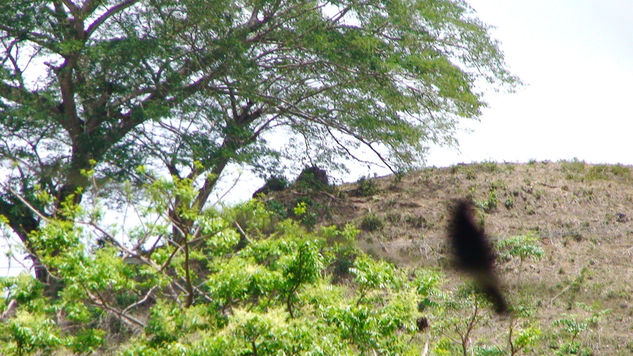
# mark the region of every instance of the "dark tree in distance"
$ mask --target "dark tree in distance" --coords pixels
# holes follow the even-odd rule
[[[465,2],[456,0],[332,1],[273,0],[215,1],[119,0],[115,1],[77,0],[5,0],[0,2],[0,161],[3,173],[0,183],[0,212],[37,262],[42,252],[32,238],[47,216],[58,215],[64,201],[81,202],[90,183],[85,171],[94,170],[94,181],[113,189],[118,182],[136,179],[134,168],[144,164],[165,169],[172,177],[199,182],[197,195],[188,208],[202,209],[228,163],[239,163],[267,171],[283,157],[299,163],[305,156],[323,165],[336,165],[341,159],[354,158],[354,149],[365,145],[392,171],[421,165],[427,143],[452,143],[454,126],[459,118],[476,118],[484,104],[478,83],[486,82],[511,88],[517,80],[507,71],[498,45]],[[293,135],[293,145],[276,149],[265,140],[280,132]],[[192,222],[180,219],[178,231],[186,236]],[[37,278],[46,283],[49,272],[42,268],[36,270]],[[176,211],[184,202],[174,200],[172,217],[179,220]]]

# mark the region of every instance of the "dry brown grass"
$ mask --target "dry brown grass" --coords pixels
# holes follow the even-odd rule
[[[622,166],[592,165],[574,161],[570,162],[532,162],[528,164],[499,164],[491,162],[438,169],[427,169],[401,177],[389,176],[370,180],[378,192],[370,196],[357,196],[357,184],[349,184],[338,187],[335,193],[312,197],[328,212],[320,223],[343,224],[350,221],[361,227],[367,216],[382,220],[381,229],[365,229],[358,238],[359,244],[365,251],[399,265],[415,267],[446,266],[448,257],[445,240],[448,206],[453,199],[471,196],[478,206],[478,218],[492,239],[501,239],[532,231],[541,237],[540,245],[546,252],[541,260],[524,262],[520,271],[514,261],[500,263],[498,267],[512,300],[535,304],[536,318],[543,332],[543,350],[552,351],[547,344],[554,344],[556,339],[552,322],[566,313],[588,316],[594,311],[610,310],[599,323],[583,334],[584,342],[597,355],[627,355],[633,352],[633,208],[633,178],[630,167]],[[488,324],[489,331],[508,321],[498,319]],[[455,281],[455,273],[447,268],[446,273]],[[286,192],[286,199],[293,193]]]

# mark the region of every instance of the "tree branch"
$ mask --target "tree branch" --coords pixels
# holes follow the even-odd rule
[[[122,313],[126,313],[133,308],[143,303],[148,300],[151,295],[158,286],[156,285],[155,285],[147,292],[143,298],[131,304],[125,308],[122,312]]]
[[[119,317],[119,319],[131,325],[135,325],[144,328],[147,326],[143,322],[116,308],[110,306],[105,302],[104,298],[99,295],[99,293],[95,292],[96,294],[91,293],[83,284],[81,285],[84,290],[86,294],[90,299],[92,303],[104,309],[113,313]]]
[[[8,190],[26,206],[36,215],[45,221],[48,221],[48,219],[44,214],[40,212],[34,207],[20,194],[13,189],[12,188],[8,188]]]
[[[2,81],[0,81],[0,97],[12,102],[23,105],[27,105],[35,103],[47,112],[54,114],[55,120],[59,123],[61,123],[59,117],[61,114],[57,104],[36,93],[31,92],[22,87],[16,87],[9,85]]]
[[[0,24],[0,30],[6,32],[8,35],[20,40],[27,40],[52,51],[56,53],[58,49],[55,45],[56,41],[55,39],[44,34],[35,32],[34,31],[28,32],[20,31],[13,28],[8,25]]]
[[[79,15],[80,8],[70,0],[62,0],[63,4],[67,6],[65,7],[68,7],[72,14],[77,17],[77,15]]]
[[[90,24],[85,32],[86,33],[86,37],[90,37],[94,31],[108,19],[113,16],[117,13],[122,11],[138,2],[138,0],[126,0],[114,6],[109,9]],[[95,7],[100,1],[90,1],[85,4],[84,9],[84,13],[93,11]]]

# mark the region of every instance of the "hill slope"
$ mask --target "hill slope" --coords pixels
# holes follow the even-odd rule
[[[425,170],[399,177],[391,176],[371,179],[338,187],[337,193],[311,197],[321,209],[319,224],[354,222],[362,231],[358,239],[359,246],[369,253],[402,266],[434,268],[441,265],[454,286],[460,277],[448,267],[448,256],[445,240],[448,209],[453,198],[471,197],[477,207],[478,219],[494,242],[518,235],[531,234],[541,237],[538,244],[544,251],[543,258],[520,262],[516,259],[499,259],[498,268],[512,301],[527,301],[534,306],[534,316],[544,336],[536,354],[543,352],[564,351],[556,343],[558,333],[566,332],[560,323],[553,325],[555,320],[563,319],[580,321],[582,347],[597,354],[630,354],[633,350],[631,335],[633,323],[632,283],[633,273],[633,179],[630,166],[591,165],[575,161],[554,163],[506,164],[486,163]],[[491,332],[507,321],[498,318],[489,322],[480,333],[495,338],[505,337]],[[296,201],[296,195],[289,191],[277,194],[276,199]]]

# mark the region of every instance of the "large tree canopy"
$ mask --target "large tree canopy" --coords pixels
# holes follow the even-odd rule
[[[44,217],[55,215],[66,201],[80,202],[89,181],[86,171],[95,170],[94,179],[105,184],[131,179],[138,164],[153,165],[165,170],[174,178],[191,180],[199,185],[189,206],[201,210],[228,163],[241,163],[266,171],[286,157],[297,161],[303,157],[328,164],[339,164],[341,158],[354,158],[358,147],[364,146],[393,171],[421,164],[426,144],[450,142],[457,119],[477,117],[483,105],[481,84],[512,86],[515,80],[507,71],[498,45],[465,2],[457,0],[336,0],[328,1],[276,0],[207,1],[129,0],[106,1],[88,0],[17,0],[0,2],[0,161],[2,165],[0,212],[34,257],[38,254],[30,236],[39,229]],[[192,223],[183,220],[179,230],[185,234]],[[38,277],[45,281],[45,272],[39,271]],[[279,141],[280,134],[293,139]]]

